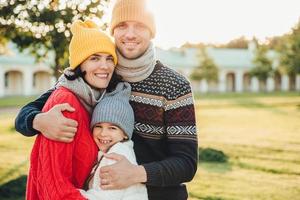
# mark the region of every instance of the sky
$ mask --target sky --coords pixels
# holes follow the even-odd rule
[[[263,41],[267,37],[277,36],[289,32],[297,23],[300,19],[300,0],[149,0],[149,5],[155,16],[157,30],[157,34],[154,40],[155,45],[165,49],[173,47],[178,47],[186,42],[195,43],[203,42],[206,43],[217,43],[215,44],[225,43],[240,36],[244,36],[250,39],[254,36]]]

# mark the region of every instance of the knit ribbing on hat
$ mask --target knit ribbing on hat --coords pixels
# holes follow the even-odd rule
[[[64,75],[65,74],[70,75],[74,74],[75,73],[69,70],[71,69],[66,69],[65,68],[63,76],[62,74],[59,78],[58,81],[55,86],[57,88],[62,86],[68,89],[77,96],[79,100],[90,114],[92,114],[92,112],[97,103],[102,99],[105,93],[105,90],[102,91],[93,89],[80,77],[79,77],[74,80],[68,80]]]
[[[143,80],[147,78],[152,72],[156,63],[155,49],[153,44],[151,42],[148,48],[144,54],[140,57],[135,59],[128,59],[123,56],[122,55],[118,50],[117,52],[118,60],[118,64],[115,69],[117,74],[118,74],[123,77],[123,80],[129,82],[138,82]]]
[[[120,82],[114,91],[110,93],[106,93],[103,98],[96,106],[94,109],[91,122],[91,129],[98,123],[103,122],[111,123],[116,125],[123,130],[130,140],[131,139],[134,127],[134,115],[132,107],[129,103],[129,99],[131,92],[131,87],[129,83],[124,82]]]
[[[114,59],[114,63],[117,64],[117,58],[115,49],[115,45],[110,37],[106,33],[102,32],[98,26],[93,22],[88,20],[84,22],[80,21],[74,21],[71,27],[71,31],[73,35],[69,47],[69,55],[70,69],[74,69],[77,67],[85,60],[90,56],[96,53],[106,53],[112,55]]]
[[[111,33],[112,35],[114,29],[119,23],[127,21],[136,21],[141,23],[147,26],[151,32],[152,39],[153,37],[154,39],[156,32],[156,30],[154,17],[152,12],[148,9],[146,0],[118,0],[114,6],[112,14],[112,18],[110,28]]]

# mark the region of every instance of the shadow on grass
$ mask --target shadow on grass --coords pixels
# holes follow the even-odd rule
[[[18,200],[25,199],[25,194],[26,186],[27,176],[23,175],[18,178],[10,181],[0,186],[0,196],[2,200]]]
[[[278,105],[272,105],[264,103],[259,102],[254,99],[248,98],[250,99],[239,99],[235,100],[236,104],[236,105],[251,109],[254,108],[258,108],[267,109],[275,113],[280,114],[290,114],[287,112],[285,112],[277,108]],[[291,105],[288,103],[284,103],[286,104],[281,104],[281,106],[286,105]],[[291,104],[294,105],[294,103]]]
[[[199,166],[203,169],[209,172],[216,173],[221,173],[219,174],[225,173],[231,171],[232,171],[232,164],[228,163],[224,163],[208,162],[200,162],[200,165]]]
[[[226,200],[225,198],[214,196],[204,196],[200,195],[200,196],[195,194],[191,192],[189,192],[189,197],[194,198],[201,200]]]
[[[275,174],[292,175],[300,176],[300,173],[298,172],[291,171],[286,169],[275,169],[266,167],[258,166],[251,164],[243,162],[239,162],[241,161],[234,163],[241,168],[250,170],[254,170],[263,172]]]

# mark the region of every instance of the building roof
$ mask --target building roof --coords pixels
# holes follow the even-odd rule
[[[0,64],[17,65],[15,64],[19,65],[30,66],[38,64],[34,56],[30,54],[30,53],[26,48],[22,53],[17,47],[17,45],[11,42],[7,44],[8,53],[1,55],[0,56]],[[53,63],[50,61],[54,59],[48,59],[43,62],[43,63],[49,66]]]
[[[252,62],[254,58],[254,53],[255,49],[235,49],[219,48],[215,48],[207,47],[206,50],[209,57],[212,58],[216,65],[220,68],[227,69],[225,68],[232,69],[238,68],[241,69],[250,68],[254,66]],[[175,69],[190,69],[198,66],[199,64],[198,58],[199,50],[198,48],[174,48],[167,50],[156,48],[156,54],[158,59],[163,63]],[[13,42],[8,44],[9,54],[0,55],[0,64],[17,64],[27,66],[36,65],[37,63],[35,58],[30,54],[28,50],[25,50],[21,53]],[[48,65],[46,66],[50,66],[54,63],[53,55],[49,55],[51,56],[42,63]],[[270,58],[274,60],[278,55],[273,51],[269,51],[267,55]]]
[[[216,65],[221,68],[250,68],[253,66],[252,62],[254,55],[250,50],[246,49],[232,49],[210,48],[206,48],[209,57],[213,59]],[[172,67],[177,68],[193,68],[199,65],[199,62],[197,56],[199,50],[195,48],[183,49],[175,49],[165,50],[158,48],[156,50],[158,59],[159,59],[164,63]]]

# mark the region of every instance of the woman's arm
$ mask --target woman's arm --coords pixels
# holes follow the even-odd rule
[[[85,199],[79,192],[74,184],[76,181],[74,177],[74,162],[73,157],[76,141],[76,136],[74,141],[70,143],[64,143],[50,140],[42,135],[39,135],[36,143],[33,149],[31,161],[36,161],[37,169],[37,178],[36,182],[38,195],[45,199],[49,199],[53,200],[57,199]],[[62,104],[67,102],[75,108],[79,109],[79,104],[77,100],[74,101],[75,97],[64,93],[65,94],[53,94],[48,101],[45,106],[44,111],[47,111],[57,104]],[[74,120],[78,120],[80,117],[80,112],[73,113],[69,112],[64,112],[63,115]],[[48,125],[51,126],[53,122],[48,122]],[[80,173],[79,169],[76,173]]]

